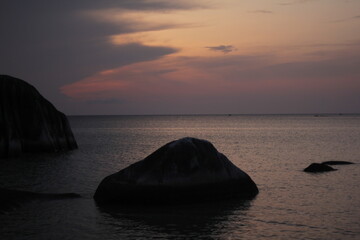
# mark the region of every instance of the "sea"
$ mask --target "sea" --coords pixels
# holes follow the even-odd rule
[[[259,239],[360,239],[360,115],[204,115],[142,116],[69,116],[69,121],[80,149],[64,153],[35,155],[31,154],[16,158],[0,160],[0,187],[46,193],[74,192],[80,194],[82,198],[74,199],[26,201],[0,215],[0,240],[17,239],[110,239]],[[250,175],[259,188],[259,194],[252,200],[233,199],[172,205],[99,207],[93,200],[93,196],[99,183],[103,178],[124,168],[144,158],[166,143],[184,137],[193,137],[208,140],[237,166]],[[356,164],[332,166],[338,171],[322,173],[307,173],[302,170],[312,163],[332,160],[350,161]]]

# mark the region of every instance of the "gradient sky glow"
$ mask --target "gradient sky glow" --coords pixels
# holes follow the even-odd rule
[[[356,0],[187,0],[170,1],[160,0],[78,0],[70,1],[40,0],[25,1],[3,0],[0,9],[0,25],[2,34],[0,40],[0,73],[14,76],[25,80],[32,84],[60,110],[68,114],[213,114],[234,113],[245,114],[268,113],[360,113],[360,1]]]

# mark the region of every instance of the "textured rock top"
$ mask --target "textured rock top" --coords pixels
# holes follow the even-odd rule
[[[159,184],[168,185],[190,185],[214,182],[221,181],[225,181],[231,179],[246,177],[246,174],[229,161],[223,154],[218,152],[210,142],[193,138],[184,138],[171,142],[162,147],[147,157],[143,160],[136,163],[121,171],[118,177],[118,181],[148,185]]]

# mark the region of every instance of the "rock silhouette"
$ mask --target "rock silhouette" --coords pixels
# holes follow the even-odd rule
[[[77,149],[77,144],[70,127],[68,120],[64,114],[60,112],[32,86],[24,81],[7,75],[0,75],[0,158],[4,158],[18,155],[28,152],[56,152],[66,150]]]
[[[325,164],[321,163],[313,163],[308,166],[308,167],[303,170],[306,172],[323,172],[334,171],[338,169],[335,169]]]
[[[214,146],[208,141],[192,138],[185,138],[168,143],[144,159],[122,170],[103,179],[96,191],[94,198],[98,204],[117,203],[158,204],[166,204],[201,201],[233,197],[252,198],[258,193],[258,188],[251,178],[244,172],[237,167],[222,154],[218,152]]]

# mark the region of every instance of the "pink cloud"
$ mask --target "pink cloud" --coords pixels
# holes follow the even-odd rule
[[[197,112],[216,105],[220,109],[232,109],[227,106],[231,105],[236,109],[236,102],[246,102],[257,105],[266,110],[267,106],[282,105],[291,107],[292,104],[311,106],[313,102],[322,99],[322,101],[333,102],[341,98],[341,102],[355,105],[353,96],[360,95],[360,68],[360,60],[355,56],[343,56],[322,60],[313,61],[278,63],[272,63],[271,56],[234,56],[212,57],[194,57],[190,58],[169,56],[153,61],[137,63],[114,69],[104,71],[85,79],[62,87],[61,92],[74,99],[85,101],[112,99],[123,99],[127,102],[131,102],[133,107],[146,106],[160,109],[164,111],[173,107],[177,109],[195,108]],[[166,105],[163,110],[159,105]]]

